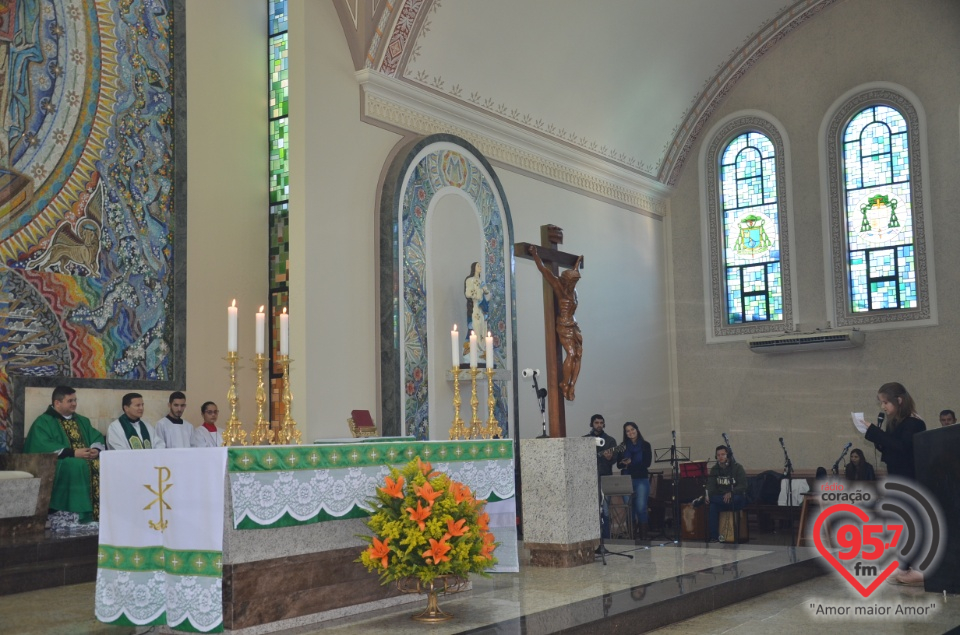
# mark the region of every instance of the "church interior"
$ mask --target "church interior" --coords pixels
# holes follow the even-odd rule
[[[679,516],[654,540],[610,539],[610,549],[635,556],[575,566],[539,566],[524,513],[535,478],[562,481],[571,463],[538,465],[530,448],[589,435],[595,412],[618,444],[632,421],[657,454],[652,469],[670,475],[669,448],[681,448],[690,462],[713,464],[717,445],[729,446],[750,476],[772,471],[815,485],[817,468],[843,467],[851,446],[884,476],[881,454],[850,419],[877,420],[879,387],[893,381],[906,386],[928,431],[939,431],[941,411],[958,409],[959,252],[943,242],[960,233],[953,184],[960,168],[960,7],[958,0],[518,0],[132,0],[17,0],[0,4],[3,132],[0,148],[0,365],[0,460],[21,453],[32,422],[50,405],[50,390],[63,383],[77,388],[80,412],[105,434],[125,392],[142,393],[148,422],[164,417],[172,390],[186,393],[186,419],[201,424],[201,403],[218,402],[221,431],[238,419],[252,440],[254,421],[293,422],[304,445],[353,441],[347,418],[368,412],[377,437],[439,443],[454,439],[453,421],[471,416],[469,329],[479,321],[481,356],[479,415],[495,417],[517,468],[513,541],[517,568],[473,581],[472,591],[440,599],[458,618],[430,628],[438,632],[804,633],[823,626],[886,633],[944,633],[960,624],[957,592],[891,585],[847,604],[936,605],[928,614],[871,618],[824,616],[809,607],[852,594],[812,548],[798,548],[793,515],[785,538],[709,545],[704,534],[678,544]],[[0,518],[0,631],[23,633],[143,633],[147,627],[128,621],[102,625],[94,616],[97,538],[46,549],[66,577],[49,586],[23,581],[22,545]],[[219,625],[225,632],[414,632],[410,604],[384,600],[364,612],[294,607],[270,629],[238,610]],[[224,525],[224,607],[231,579],[259,552],[248,536],[294,531],[264,524],[251,532]],[[555,275],[578,270],[573,306],[558,305],[525,245],[537,246]],[[569,396],[557,384],[570,378],[568,333],[573,312],[581,342]],[[354,518],[333,544],[359,551]],[[72,548],[90,558],[71,579]],[[480,263],[470,307],[463,289]],[[874,135],[853,148],[858,124]],[[303,617],[323,613],[322,626]]]

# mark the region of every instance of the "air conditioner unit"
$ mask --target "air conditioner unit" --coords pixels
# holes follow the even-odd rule
[[[748,343],[751,351],[762,354],[777,354],[824,350],[833,350],[861,347],[866,339],[863,331],[855,330],[828,330],[805,333],[788,333],[772,336],[763,336],[752,338]]]

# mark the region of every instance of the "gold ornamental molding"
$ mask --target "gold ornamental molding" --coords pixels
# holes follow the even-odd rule
[[[361,89],[361,120],[399,132],[425,135],[443,133],[459,136],[472,144],[490,161],[558,184],[644,215],[662,217],[667,214],[667,200],[673,188],[656,181],[622,168],[596,155],[517,126],[506,120],[403,81],[364,68],[355,74]]]

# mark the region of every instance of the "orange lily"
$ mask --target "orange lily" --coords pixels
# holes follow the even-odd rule
[[[390,476],[385,477],[385,487],[377,488],[381,491],[390,496],[402,499],[404,496],[402,489],[404,484],[404,479],[402,475],[397,478],[395,482]]]
[[[417,460],[418,466],[421,472],[428,478],[436,476],[436,472],[432,472],[432,467],[430,463],[421,461],[419,456],[417,456]]]
[[[444,561],[450,561],[450,557],[445,555],[451,550],[451,545],[445,542],[446,538],[441,538],[441,540],[429,539],[430,546],[431,548],[422,553],[428,564],[431,564],[431,557],[433,561],[432,564],[436,565]]]
[[[425,531],[425,525],[424,520],[430,516],[431,511],[431,507],[423,508],[420,501],[418,501],[416,510],[410,507],[406,508],[406,509],[410,514],[412,520],[417,522],[421,531]]]
[[[426,482],[421,486],[414,486],[414,491],[416,495],[421,497],[431,506],[438,497],[442,496],[443,492],[441,491],[435,491],[430,483]]]
[[[477,524],[481,531],[488,531],[489,515],[485,512],[481,513],[478,518]]]
[[[384,569],[388,566],[388,559],[389,549],[388,544],[389,538],[385,538],[382,542],[375,537],[374,536],[372,545],[368,550],[371,559],[380,559]]]
[[[489,559],[492,559],[492,553],[496,547],[495,542],[495,536],[491,533],[485,533],[483,536],[483,545],[481,549],[480,555]]]
[[[454,481],[450,485],[450,490],[454,497],[457,504],[459,504],[465,501],[472,501],[473,497],[470,488],[458,482]]]
[[[465,526],[466,519],[461,519],[455,522],[452,518],[447,520],[448,535],[453,536],[461,536],[468,532],[469,528]]]

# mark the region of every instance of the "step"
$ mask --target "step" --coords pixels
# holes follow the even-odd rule
[[[57,561],[43,561],[0,568],[0,596],[55,587],[96,581],[97,565],[96,551],[91,555],[78,556],[63,558]]]

